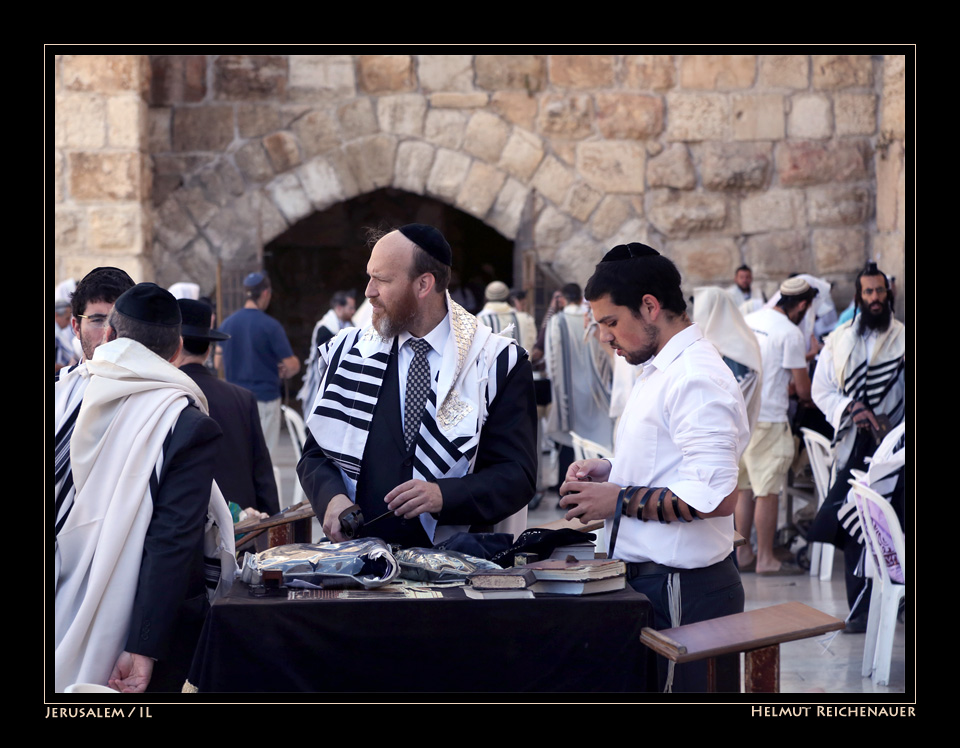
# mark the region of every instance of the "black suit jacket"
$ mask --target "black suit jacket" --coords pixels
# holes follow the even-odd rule
[[[159,477],[151,475],[152,516],[145,539],[138,583],[126,646],[127,651],[157,659],[149,690],[181,690],[208,606],[204,579],[203,538],[213,476],[214,459],[219,449],[221,429],[213,419],[202,414],[196,406],[191,405],[183,410],[173,430],[164,442],[163,461]]]
[[[226,500],[235,502],[242,508],[253,507],[270,515],[279,512],[278,493],[270,456],[265,443],[255,397],[249,390],[220,380],[206,367],[200,364],[186,364],[180,369],[195,381],[207,398],[211,417],[220,425],[224,436],[215,462],[214,477]]]

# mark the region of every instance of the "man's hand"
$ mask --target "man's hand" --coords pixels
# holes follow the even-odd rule
[[[583,460],[575,461],[569,467],[564,481],[606,481],[609,477],[611,468],[611,464],[608,460],[596,458],[591,458]]]
[[[875,430],[879,430],[879,425],[872,411],[867,406],[855,400],[851,405],[851,412],[853,421],[858,429],[866,429],[871,427]]]
[[[395,515],[407,519],[411,519],[423,513],[436,513],[441,510],[443,503],[441,488],[436,484],[417,479],[413,479],[400,484],[386,495],[385,500],[388,509],[393,511]]]
[[[605,482],[590,482],[573,480],[565,482],[560,488],[561,499],[560,506],[568,509],[565,520],[579,519],[584,524],[591,521],[600,520],[612,517],[616,509],[617,498],[621,487],[616,484]]]
[[[108,682],[109,687],[124,693],[144,693],[151,679],[154,663],[152,658],[123,651],[114,666]]]
[[[325,536],[332,542],[344,542],[348,540],[341,532],[339,517],[342,512],[346,509],[353,506],[353,502],[344,494],[338,494],[331,499],[325,512],[322,526]]]

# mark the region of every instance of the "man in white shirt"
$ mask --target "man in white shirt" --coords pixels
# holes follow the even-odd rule
[[[743,480],[736,512],[737,531],[747,539],[748,543],[737,550],[740,571],[755,571],[761,575],[782,575],[803,573],[799,566],[781,561],[774,554],[774,543],[778,514],[778,498],[795,455],[795,446],[788,416],[791,383],[801,400],[810,400],[810,379],[806,367],[804,336],[799,325],[819,291],[802,278],[794,276],[781,283],[779,299],[773,307],[762,309],[747,316],[745,320],[756,336],[760,347],[762,363],[762,386],[760,412],[749,444],[743,456],[743,464],[750,488]],[[754,523],[757,531],[757,552],[753,552],[749,542]]]
[[[568,519],[605,520],[615,557],[626,561],[628,582],[652,601],[655,614],[654,627],[664,629],[743,611],[743,589],[732,557],[738,461],[749,440],[748,420],[741,391],[729,368],[687,315],[676,266],[651,248],[634,242],[609,251],[585,287],[602,339],[631,364],[643,365],[618,426],[614,459],[574,461],[560,490]],[[704,662],[676,666],[658,657],[660,686],[679,691],[707,690],[707,674]]]

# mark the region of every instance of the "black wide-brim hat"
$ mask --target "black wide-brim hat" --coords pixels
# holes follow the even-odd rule
[[[204,302],[187,299],[179,299],[177,303],[179,304],[182,319],[181,334],[184,337],[218,341],[230,339],[230,335],[210,328],[210,322],[213,309]]]

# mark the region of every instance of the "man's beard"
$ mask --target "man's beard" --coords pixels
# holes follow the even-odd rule
[[[377,333],[384,339],[390,339],[409,329],[410,322],[415,318],[418,312],[417,299],[411,290],[408,297],[399,302],[395,308],[391,310],[374,307],[372,321]]]
[[[883,302],[879,311],[875,312],[861,302],[861,311],[859,323],[859,332],[862,334],[868,331],[884,331],[889,327],[892,314],[892,311],[888,302]]]

